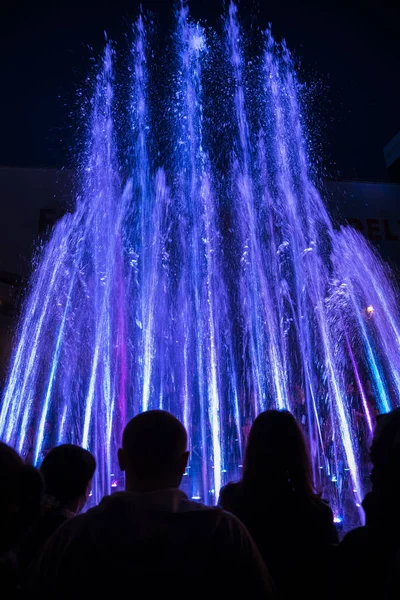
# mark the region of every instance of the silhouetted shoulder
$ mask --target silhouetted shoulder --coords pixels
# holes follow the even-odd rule
[[[315,498],[314,505],[314,510],[319,513],[321,519],[326,520],[333,523],[333,512],[329,504],[326,500],[319,498]]]
[[[214,557],[215,565],[220,565],[223,572],[235,574],[232,580],[232,590],[226,596],[236,597],[263,598],[267,599],[275,598],[275,588],[267,568],[252,538],[243,523],[234,515],[216,507],[217,525],[214,535],[213,546],[216,552]],[[225,594],[229,590],[226,586],[226,579],[224,576],[224,587],[220,590]]]
[[[320,540],[321,543],[329,545],[339,543],[339,536],[334,522],[334,518],[332,510],[328,503],[326,501],[319,498],[315,498],[314,502],[310,503],[309,508],[309,515],[310,525],[313,524],[313,528],[315,533],[315,537]]]
[[[176,510],[148,510],[150,500],[143,495],[123,493],[104,498],[100,505],[81,516],[73,518],[60,528],[47,543],[33,573],[28,592],[40,592],[41,598],[86,598],[89,593],[122,592],[121,583],[115,575],[119,570],[131,573],[135,580],[136,589],[141,593],[147,591],[147,597],[154,598],[167,591],[176,589],[178,582],[187,590],[186,584],[193,582],[206,593],[212,583],[216,599],[227,593],[227,597],[234,596],[239,589],[241,597],[250,590],[249,597],[256,599],[268,599],[273,597],[273,587],[267,570],[252,539],[244,526],[236,517],[218,507],[206,507],[186,499],[178,491],[174,494],[166,490],[165,494],[174,496]],[[226,573],[232,573],[227,584]]]
[[[61,572],[64,576],[71,566],[70,560],[71,558],[78,563],[83,561],[89,549],[85,543],[85,532],[87,521],[87,513],[72,518],[62,524],[43,546],[36,559],[32,564],[26,585],[29,591],[38,592],[43,590],[52,589],[55,584],[60,578]]]
[[[353,546],[364,545],[367,541],[368,533],[364,527],[359,527],[352,530],[345,535],[340,545],[341,549],[346,549]]]

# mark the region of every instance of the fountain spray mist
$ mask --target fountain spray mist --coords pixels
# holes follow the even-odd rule
[[[125,422],[140,411],[156,408],[168,409],[184,422],[190,438],[190,458],[183,486],[190,496],[213,504],[225,482],[240,476],[248,426],[259,412],[271,407],[291,410],[302,425],[310,445],[315,483],[332,505],[336,521],[349,528],[360,521],[370,437],[376,412],[386,412],[400,403],[400,325],[397,312],[398,297],[388,269],[358,233],[347,229],[335,230],[311,176],[295,70],[287,45],[275,43],[270,30],[258,35],[262,51],[249,62],[235,4],[230,5],[220,37],[192,21],[185,2],[177,12],[173,43],[167,52],[169,69],[162,93],[153,93],[156,62],[151,46],[151,31],[142,13],[133,28],[129,75],[116,86],[114,72],[121,69],[118,56],[107,41],[96,82],[76,210],[58,222],[35,267],[21,316],[1,405],[0,436],[24,455],[31,451],[37,464],[51,445],[68,442],[80,444],[94,452],[99,467],[94,480],[93,501],[124,485],[115,456]]]

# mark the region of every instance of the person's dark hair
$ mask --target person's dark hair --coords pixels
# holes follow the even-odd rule
[[[375,431],[370,451],[370,456],[373,467],[371,478],[374,488],[385,488],[400,487],[400,407],[388,413],[377,416]]]
[[[35,468],[24,463],[22,459],[15,450],[0,441],[0,529],[1,533],[0,540],[0,551],[7,550],[17,543],[21,535],[25,534],[35,522],[39,515],[43,493],[43,481],[41,476]]]
[[[127,424],[123,432],[122,447],[126,457],[137,478],[145,480],[171,474],[171,470],[175,470],[178,459],[185,453],[187,445],[187,435],[184,426],[170,413],[160,410],[151,410],[137,415]]]
[[[70,444],[65,444],[53,448],[45,457],[40,467],[40,471],[44,479],[46,495],[53,498],[62,505],[66,505],[70,502],[75,500],[85,494],[88,486],[93,477],[96,467],[96,463],[92,454],[88,451],[78,446]]]
[[[242,481],[244,486],[255,489],[263,489],[276,486],[288,486],[297,493],[311,498],[316,496],[313,485],[311,464],[305,440],[301,430],[294,416],[286,410],[267,410],[257,416],[250,431],[245,454],[243,477]]]

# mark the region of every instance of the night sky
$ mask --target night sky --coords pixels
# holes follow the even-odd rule
[[[256,2],[243,0],[239,3],[241,16],[248,26],[265,28],[270,21],[276,38],[285,37],[290,48],[301,62],[301,78],[309,83],[315,93],[313,121],[317,127],[317,144],[327,175],[344,179],[383,180],[386,176],[382,147],[400,130],[400,86],[399,82],[400,30],[398,11],[386,1],[370,3],[349,1],[344,4],[279,0],[260,0]],[[135,0],[99,2],[68,2],[60,0],[52,4],[10,1],[0,14],[1,114],[0,164],[20,166],[61,166],[73,164],[72,142],[74,134],[74,116],[77,110],[76,90],[82,85],[93,64],[92,59],[103,49],[105,29],[111,39],[121,40],[137,15],[139,2]],[[205,18],[210,25],[219,23],[224,4],[221,0],[193,0],[190,4],[193,16]],[[174,2],[170,0],[142,0],[143,8],[152,10],[156,21],[166,28],[171,22]]]

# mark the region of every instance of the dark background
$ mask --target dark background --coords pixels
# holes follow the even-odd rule
[[[300,77],[309,83],[314,97],[311,107],[316,140],[326,175],[345,179],[384,180],[386,176],[382,147],[400,130],[399,99],[400,20],[396,2],[357,2],[350,0],[346,3],[275,0],[243,1],[239,2],[239,13],[247,28],[254,27],[265,28],[270,21],[276,38],[285,37],[289,47],[301,62]],[[16,166],[67,166],[73,164],[73,142],[78,110],[77,89],[83,86],[94,59],[103,48],[105,29],[111,39],[121,40],[138,13],[139,1],[69,2],[61,0],[55,3],[9,2],[0,12],[0,113],[1,117],[0,164]],[[227,4],[221,0],[191,0],[190,5],[193,17],[206,19],[208,24],[220,27],[222,14]],[[166,31],[172,24],[174,2],[170,0],[142,0],[143,9],[152,11],[155,19]]]

